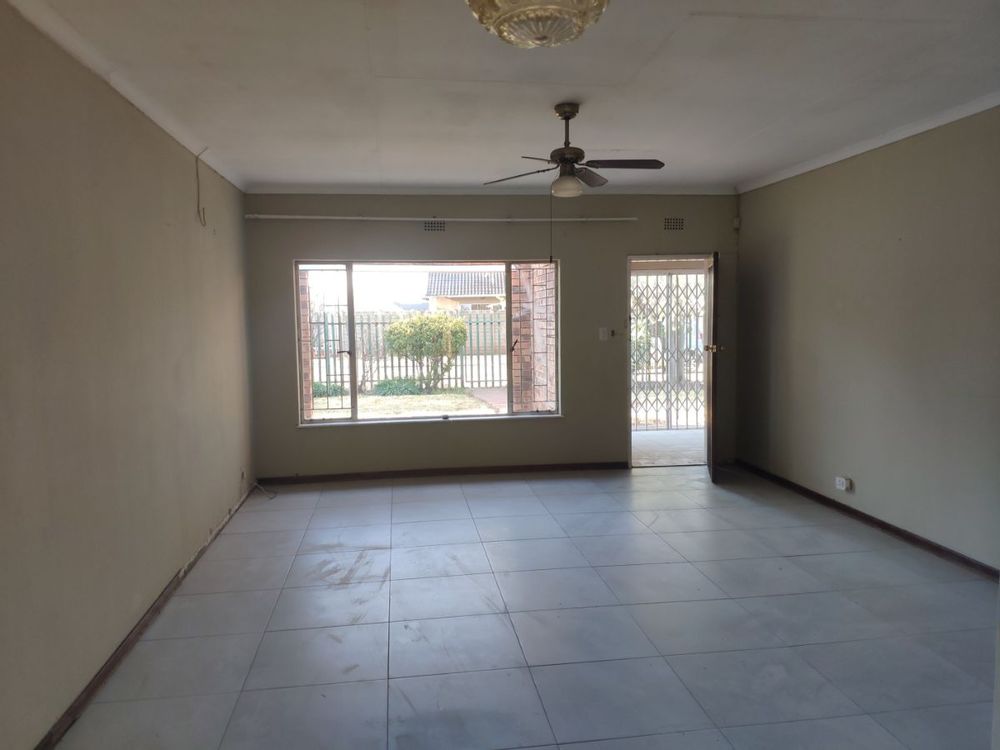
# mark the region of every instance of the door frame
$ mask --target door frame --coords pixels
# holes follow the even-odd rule
[[[626,370],[626,390],[629,409],[625,436],[627,449],[626,453],[628,470],[634,469],[632,450],[631,408],[632,398],[632,370],[631,351],[632,347],[631,330],[631,267],[633,261],[677,261],[692,260],[703,261],[707,264],[715,263],[715,287],[713,291],[716,301],[718,297],[718,252],[707,253],[686,253],[670,254],[660,253],[627,255],[625,262],[626,304],[624,323],[626,346],[625,366]],[[708,447],[709,432],[715,430],[715,418],[714,409],[710,409],[709,402],[713,388],[711,383],[706,383],[706,403],[705,407],[706,429],[706,467],[710,459]],[[706,311],[706,335],[712,335],[707,326],[710,320],[710,311]],[[715,373],[713,367],[712,377],[714,381]],[[706,375],[708,370],[706,365]]]

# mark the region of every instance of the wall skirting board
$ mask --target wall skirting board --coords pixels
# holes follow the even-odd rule
[[[113,672],[128,654],[157,617],[193,567],[243,504],[258,486],[252,482],[248,489],[207,541],[186,565],[175,574],[128,634],[115,649],[98,671],[38,743],[33,750],[53,750],[67,732],[80,717],[85,709]]]
[[[546,464],[440,468],[400,470],[311,475],[303,475],[268,477],[260,477],[259,483],[285,484],[383,479],[397,479],[439,476],[454,476],[480,474],[506,474],[551,471],[610,470],[619,470],[628,469],[628,462],[620,461],[605,462]]]
[[[868,523],[949,560],[959,563],[986,574],[996,579],[1000,578],[1000,570],[931,540],[890,523],[844,503],[817,492],[741,459],[736,459],[736,465],[819,503],[829,506],[843,513]]]

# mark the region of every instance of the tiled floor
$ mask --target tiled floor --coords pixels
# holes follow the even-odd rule
[[[274,499],[252,496],[197,564],[167,607],[65,738],[63,749],[462,750],[516,748],[595,750],[890,750],[985,750],[989,744],[997,590],[994,581],[754,477],[729,471],[720,487],[709,485],[703,467],[664,470],[513,475],[280,487]]]
[[[702,465],[706,463],[706,453],[705,432],[701,429],[686,429],[684,430],[653,430],[632,432],[632,465],[638,467],[654,467]]]

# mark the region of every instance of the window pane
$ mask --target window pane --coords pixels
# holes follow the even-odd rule
[[[351,418],[348,322],[347,269],[344,265],[324,264],[300,264],[297,268],[297,286],[298,294],[300,395],[301,417],[302,422]]]
[[[380,419],[507,414],[507,372],[505,267],[500,264],[472,264],[354,264],[353,277],[358,378],[358,419]]]
[[[515,413],[534,412],[554,412],[558,410],[558,365],[557,276],[555,263],[513,263],[511,267],[511,312],[512,336],[514,343],[512,369],[513,398],[512,409]]]

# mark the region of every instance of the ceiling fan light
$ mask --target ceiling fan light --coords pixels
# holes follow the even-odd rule
[[[575,40],[591,25],[598,21],[606,8],[609,0],[467,0],[468,5],[481,25],[508,43],[521,48],[554,47]]]
[[[579,197],[583,192],[583,184],[577,177],[570,175],[562,175],[554,180],[551,185],[551,194],[555,197],[566,198]]]

